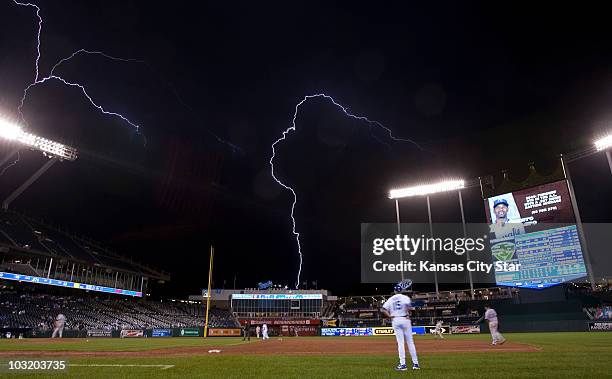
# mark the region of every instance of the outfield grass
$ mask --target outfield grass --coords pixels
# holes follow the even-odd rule
[[[134,367],[72,367],[66,372],[53,377],[90,378],[157,378],[166,377],[187,378],[198,377],[217,378],[277,377],[288,378],[367,378],[416,376],[423,378],[599,378],[612,377],[612,333],[552,333],[506,334],[509,340],[533,345],[542,349],[538,352],[526,353],[506,353],[502,352],[472,353],[425,354],[418,356],[423,370],[416,372],[394,372],[393,368],[397,363],[397,355],[377,355],[375,350],[371,355],[291,356],[278,355],[274,356],[233,356],[218,354],[185,357],[177,356],[151,358],[147,357],[72,357],[68,359],[71,364],[154,364],[175,365],[169,369]],[[0,340],[0,350],[26,350],[137,351],[163,347],[215,345],[241,343],[238,338],[220,338],[205,340],[201,338],[174,338],[170,339],[90,339],[89,343],[80,341],[45,344],[36,343],[36,340]],[[449,338],[473,340],[488,339],[487,335],[449,336]],[[0,374],[9,377],[42,377],[42,375],[13,374]],[[342,337],[347,338],[389,338],[389,343],[395,343],[390,337]]]

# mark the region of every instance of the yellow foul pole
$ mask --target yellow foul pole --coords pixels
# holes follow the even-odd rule
[[[208,334],[208,327],[209,313],[211,294],[212,273],[213,267],[213,263],[214,249],[211,245],[210,252],[209,273],[208,284],[208,288],[206,306],[206,313],[205,320],[204,337],[206,338]]]

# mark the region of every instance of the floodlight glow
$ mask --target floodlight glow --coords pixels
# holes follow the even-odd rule
[[[63,159],[73,161],[77,159],[77,150],[72,147],[26,132],[19,126],[0,119],[0,138],[2,138],[19,143],[38,150],[44,153]]]
[[[604,150],[612,146],[612,134],[608,136],[604,137],[595,141],[594,143],[597,150],[598,151]]]
[[[416,186],[399,189],[396,189],[389,191],[389,199],[395,199],[414,196],[423,196],[443,192],[453,191],[461,189],[465,187],[465,180],[450,180],[437,183]]]
[[[8,122],[0,119],[0,137],[9,140],[15,140],[20,133],[22,132],[21,128],[17,125]]]

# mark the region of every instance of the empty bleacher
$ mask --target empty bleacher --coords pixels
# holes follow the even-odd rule
[[[204,326],[205,307],[201,304],[192,304],[170,301],[162,302],[116,298],[101,298],[93,296],[61,295],[56,295],[10,291],[0,292],[0,328],[32,328],[40,330],[47,330],[52,328],[54,318],[61,312],[67,317],[67,329],[77,329],[81,323],[86,329],[111,330],[151,328],[192,327]],[[232,328],[240,326],[229,311],[213,308],[209,313],[209,326],[215,328]]]
[[[160,280],[169,280],[169,275],[133,261],[114,253],[94,242],[86,239],[77,237],[34,218],[24,216],[12,211],[0,211],[0,246],[5,252],[7,249],[15,251],[11,256],[16,260],[24,261],[19,254],[27,258],[33,258],[32,266],[38,266],[37,258],[42,260],[40,264],[40,269],[47,265],[47,258],[53,258],[57,264],[63,263],[64,267],[56,278],[62,280],[71,280],[72,273],[65,269],[66,263],[74,263],[83,265],[79,271],[91,272],[93,268],[102,267],[136,275],[150,277]],[[12,272],[24,273],[17,269]],[[83,280],[83,278],[75,278],[75,280]],[[140,283],[139,279],[132,282]]]

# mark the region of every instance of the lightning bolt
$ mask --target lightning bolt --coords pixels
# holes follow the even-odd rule
[[[30,3],[24,3],[17,0],[13,0],[14,4],[35,8],[38,20],[37,41],[37,51],[35,65],[35,71],[36,73],[34,81],[25,88],[18,108],[18,112],[23,123],[27,124],[23,114],[23,108],[29,92],[31,89],[48,81],[56,81],[66,86],[78,88],[93,107],[94,107],[104,114],[110,116],[117,117],[134,128],[137,133],[139,133],[140,125],[119,113],[105,109],[102,105],[98,104],[88,92],[85,86],[79,83],[70,81],[57,74],[56,71],[61,65],[71,60],[79,55],[97,55],[110,60],[120,62],[129,62],[143,64],[147,66],[152,73],[156,71],[145,61],[132,58],[123,58],[110,55],[101,51],[95,51],[84,49],[77,50],[68,56],[57,61],[52,67],[48,75],[44,77],[40,77],[39,63],[41,55],[40,51],[43,20],[40,14],[40,9],[37,5]],[[205,127],[205,130],[219,142],[226,145],[234,152],[244,152],[240,147],[230,142],[223,139]],[[180,104],[189,110],[193,115],[197,117],[197,115],[193,109],[185,103],[176,90],[174,86],[169,83],[165,82],[166,86],[170,88],[172,92]]]
[[[140,126],[119,113],[108,111],[102,106],[96,103],[88,93],[85,87],[81,84],[69,81],[55,74],[55,70],[63,63],[73,58],[79,54],[83,53],[100,55],[112,60],[127,62],[139,61],[132,59],[126,59],[114,57],[99,51],[90,51],[83,49],[77,50],[68,57],[60,59],[52,68],[48,76],[40,78],[40,70],[39,66],[41,55],[41,39],[43,20],[40,14],[41,8],[35,4],[21,2],[17,0],[12,0],[16,5],[28,7],[33,7],[36,11],[36,16],[38,19],[38,27],[36,37],[36,44],[35,77],[33,82],[28,85],[25,89],[18,108],[19,115],[24,123],[26,122],[22,111],[29,90],[34,87],[50,80],[56,80],[67,86],[79,88],[83,94],[92,105],[104,114],[117,117],[135,128],[138,133]]]
[[[13,0],[15,4],[20,6],[31,7],[35,8],[36,12],[36,16],[38,19],[38,29],[37,34],[38,36],[36,49],[35,70],[35,75],[34,82],[38,81],[39,75],[39,63],[41,55],[40,50],[40,35],[42,28],[42,23],[43,21],[40,15],[40,9],[37,5],[30,3],[25,3]],[[14,161],[3,168],[0,172],[0,178],[10,168],[16,165],[20,160],[20,155],[18,150],[17,153],[17,157]],[[23,116],[19,108],[18,110],[23,121]]]
[[[79,88],[87,100],[96,108],[102,113],[108,115],[115,116],[121,119],[136,129],[136,132],[138,132],[140,127],[139,125],[131,121],[126,117],[118,113],[110,111],[105,110],[103,106],[97,104],[87,92],[84,86],[78,83],[71,82],[59,76],[55,75],[49,75],[29,85],[24,91],[24,95],[22,99],[22,103],[20,104],[19,111],[23,120],[23,114],[21,110],[24,101],[30,88],[35,86],[46,82],[50,80],[56,80],[62,83],[67,86],[75,87]]]
[[[40,13],[40,9],[37,5],[30,3],[26,3],[20,2],[16,0],[13,0],[15,4],[20,6],[31,7],[35,8],[36,12],[36,17],[38,18],[37,45],[37,49],[36,47],[37,53],[35,63],[35,77],[34,82],[38,81],[39,75],[39,63],[41,55],[40,50],[41,43],[41,39],[40,39],[43,21]]]
[[[272,150],[272,155],[269,162],[271,167],[271,174],[274,180],[282,187],[291,192],[293,199],[291,207],[290,217],[292,222],[292,232],[295,238],[298,250],[299,260],[299,264],[296,283],[296,290],[299,286],[303,260],[303,256],[300,239],[300,234],[297,230],[296,221],[294,214],[297,201],[297,195],[294,189],[290,186],[282,181],[276,176],[274,168],[274,159],[276,156],[276,145],[285,140],[289,133],[296,131],[296,120],[299,112],[299,108],[307,101],[314,98],[322,98],[329,101],[343,112],[347,116],[356,120],[366,122],[370,127],[374,126],[385,130],[390,139],[399,142],[407,142],[413,144],[420,149],[422,148],[414,141],[410,139],[398,138],[394,136],[391,130],[383,125],[379,121],[371,120],[364,116],[358,116],[350,113],[348,109],[334,100],[334,98],[323,93],[305,96],[295,107],[295,111],[293,117],[291,126],[282,132],[282,136],[275,141],[271,146]],[[383,142],[374,135],[372,135],[377,141],[389,147],[389,145]]]

